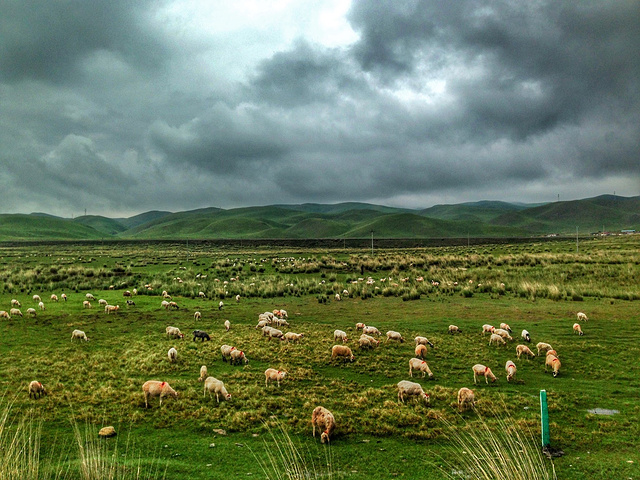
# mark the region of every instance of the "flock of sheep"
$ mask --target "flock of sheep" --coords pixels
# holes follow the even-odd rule
[[[280,341],[299,342],[305,335],[301,333],[285,332],[276,327],[289,327],[287,311],[281,309],[259,314],[257,327],[268,340],[275,339]],[[413,378],[413,372],[422,373],[423,379],[427,374],[431,380],[434,376],[425,359],[428,345],[432,349],[435,345],[424,336],[415,336],[415,357],[409,359],[409,375]],[[321,442],[328,442],[336,424],[334,415],[324,407],[317,406],[311,416],[314,438],[316,426],[321,430]],[[148,380],[142,386],[146,408],[150,399],[158,396],[160,405],[165,397],[177,399],[179,394],[165,381]],[[222,381],[208,375],[207,366],[202,365],[198,380],[204,383],[204,396],[215,394],[217,403],[221,400],[230,400],[231,396]],[[341,341],[331,348],[331,360],[355,361],[355,355],[347,344],[349,340],[346,331],[336,329],[333,334],[334,341]],[[354,330],[362,332],[358,340],[359,349],[374,349],[380,345],[381,332],[375,327],[356,322]],[[506,345],[506,341],[513,341],[512,330],[508,324],[501,323],[499,328],[486,324],[482,326],[482,335],[489,334],[489,345]],[[397,385],[399,402],[405,403],[405,398],[412,397],[422,398],[428,405],[431,396],[424,391],[421,384],[402,379]],[[561,366],[558,354],[549,343],[538,342],[536,346],[538,355],[546,354],[545,371],[551,367],[554,378],[559,374]],[[222,345],[220,349],[223,361],[238,365],[249,363],[244,351],[229,345]],[[457,393],[458,410],[462,411],[475,406],[475,392],[463,386]],[[472,368],[474,385],[479,377],[484,377],[486,383],[498,380],[490,367],[476,363]],[[288,373],[269,367],[265,372],[265,386],[276,381],[278,388]],[[31,381],[28,388],[29,397],[37,398],[48,393],[40,381]],[[0,317],[22,316],[19,300],[12,299],[10,312],[0,311]],[[517,344],[516,349],[517,360],[523,355],[534,358],[536,354],[526,344]],[[517,367],[511,359],[505,363],[506,378],[508,382],[515,378]],[[170,338],[184,339],[185,335],[177,327],[167,326],[165,333]],[[404,343],[405,339],[398,331],[387,331],[385,341]],[[579,312],[573,329],[576,334],[583,335],[580,323],[588,320],[586,314]],[[170,296],[165,290],[161,307],[179,309],[177,303],[170,300]],[[98,301],[107,314],[118,313],[119,305],[112,306],[102,299]],[[77,329],[71,333],[71,340],[90,341],[85,332]],[[202,330],[193,330],[193,341],[199,338],[202,342],[211,340],[210,336]],[[178,350],[172,346],[167,353],[170,362],[177,362]],[[96,298],[88,292],[83,303],[85,308],[92,308],[91,303]],[[531,343],[531,334],[526,330],[522,330],[521,337],[526,343]],[[448,327],[449,334],[461,334],[462,330],[453,324]],[[32,297],[42,311],[46,307],[37,294]],[[131,297],[137,293],[134,288],[133,292],[125,291],[122,296]],[[203,317],[197,310],[193,315],[196,321]],[[37,311],[30,307],[26,313],[35,316]],[[227,319],[223,325],[228,332],[231,324]],[[50,297],[55,303],[60,299],[54,294]],[[135,305],[134,301],[129,298],[126,304]],[[63,293],[60,298],[67,302],[67,296]],[[219,309],[223,308],[223,302],[219,302]],[[336,300],[341,299],[337,293]]]

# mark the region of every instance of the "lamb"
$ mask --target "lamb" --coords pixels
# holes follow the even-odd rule
[[[29,385],[29,397],[31,398],[32,394],[34,399],[39,398],[43,395],[47,395],[47,392],[43,384],[37,381],[31,381]]]
[[[561,365],[561,363],[557,356],[552,355],[548,355],[546,356],[545,367],[545,371],[547,371],[547,367],[551,367],[553,371],[553,377],[557,377],[558,376]]]
[[[225,344],[220,347],[223,362],[225,362],[231,358],[231,352],[236,349],[235,348],[235,347],[228,345]]]
[[[23,315],[20,309],[16,308],[11,308],[10,311],[10,315],[13,316],[18,316],[23,317]]]
[[[477,376],[484,376],[487,384],[488,384],[490,378],[493,383],[497,380],[496,376],[492,373],[491,369],[481,364],[475,364],[472,368],[474,376],[474,384],[477,384]]]
[[[229,320],[225,320],[224,325],[226,331],[229,331],[231,325]]]
[[[58,300],[59,300],[57,295],[56,294],[52,294],[50,297],[50,300],[54,302],[58,302]]]
[[[370,335],[374,335],[381,336],[381,334],[379,330],[375,327],[371,326],[364,326],[363,331],[364,334]]]
[[[233,397],[228,392],[225,387],[223,382],[209,375],[204,382],[204,396],[206,397],[208,391],[210,399],[211,397],[211,392],[215,393],[217,403],[220,404],[220,396],[224,400],[229,401]]]
[[[470,405],[473,409],[475,406],[475,396],[472,390],[462,386],[458,392],[458,403],[459,413],[466,409]]]
[[[427,373],[430,379],[433,379],[433,374],[430,369],[428,365],[425,361],[418,358],[413,358],[409,360],[409,372],[411,377],[413,376],[411,371],[415,370],[421,372],[423,379]]]
[[[512,333],[512,331],[509,325],[505,323],[501,323],[499,328],[508,331],[510,333]]]
[[[166,327],[166,335],[172,338],[179,338],[183,339],[185,335],[181,332],[179,328],[170,326]]]
[[[297,342],[303,338],[304,334],[302,334],[291,332],[286,332],[284,335],[284,339],[290,342]]]
[[[489,345],[493,344],[491,343],[496,343],[497,346],[499,344],[506,345],[506,343],[505,341],[500,335],[496,334],[492,334],[489,341]]]
[[[348,360],[352,362],[355,360],[355,356],[353,355],[351,350],[348,346],[340,345],[334,345],[332,348],[332,352],[331,359],[333,360],[339,357],[343,358],[345,362]]]
[[[92,308],[92,307],[91,303],[87,300],[84,300],[86,301],[83,301],[83,308],[90,308],[88,309]]]
[[[539,355],[543,352],[545,352],[545,354],[548,350],[552,350],[553,348],[550,344],[541,342],[540,342],[537,345],[536,344],[538,356]]]
[[[28,308],[27,310],[27,314],[31,315],[33,317],[37,316],[36,315],[36,310],[33,308]]]
[[[202,365],[200,369],[200,377],[199,375],[198,381],[203,381],[207,378],[208,374],[208,371],[206,365]]]
[[[200,311],[196,311],[194,314],[194,320],[200,320],[202,319],[202,315]]]
[[[265,386],[269,386],[268,385],[269,380],[273,381],[277,381],[277,386],[280,387],[280,380],[283,380],[287,374],[288,373],[284,371],[280,371],[272,368],[268,368],[265,372]]]
[[[45,310],[45,306],[43,302],[42,301],[38,303],[38,305],[39,309],[43,311]]]
[[[482,326],[483,330],[482,335],[484,336],[485,333],[490,333],[490,334],[494,333],[495,327],[491,325],[487,324],[485,324]]]
[[[9,319],[11,318],[10,315],[7,311],[2,310],[1,312],[0,310],[0,318],[4,318]]]
[[[341,330],[335,330],[334,333],[334,341],[339,340],[340,340],[344,343],[346,343],[348,342],[347,333]]]
[[[177,350],[173,347],[169,349],[168,353],[168,357],[170,362],[173,363],[177,362]]]
[[[386,343],[390,340],[397,341],[404,344],[404,340],[402,336],[399,332],[393,331],[388,331],[386,334],[387,338]]]
[[[91,301],[95,301],[96,299],[91,293],[87,293],[85,296],[87,300]]]
[[[33,295],[33,298],[32,296],[34,302],[41,302],[41,298],[40,296],[36,294],[37,295]]]
[[[520,358],[523,353],[529,357],[535,357],[536,355],[530,350],[528,346],[520,344],[516,347],[516,351],[517,357],[519,360]]]
[[[449,334],[462,333],[462,331],[458,326],[454,325],[450,325],[449,324],[448,331]]]
[[[578,312],[577,315],[577,319],[579,322],[582,321],[588,321],[588,318],[586,314],[582,312]]]
[[[73,341],[75,339],[84,340],[85,342],[89,340],[86,335],[85,332],[77,329],[72,332],[71,341]]]
[[[99,305],[104,306],[105,306],[109,303],[104,299],[99,299],[98,301]]]
[[[105,305],[105,313],[107,314],[116,313],[117,315],[117,311],[119,310],[119,305],[114,305],[116,306],[111,305],[107,305],[106,307]]]
[[[364,324],[365,323],[359,322],[355,324],[355,327],[356,331],[361,330],[362,330],[367,326]]]
[[[507,373],[507,382],[508,382],[513,378],[515,377],[516,373],[516,366],[514,362],[510,360],[508,360],[505,365],[505,369]]]
[[[579,336],[583,336],[584,334],[579,323],[574,323],[573,327],[574,333],[579,334]]]
[[[203,343],[205,340],[210,341],[211,339],[209,335],[209,334],[204,331],[199,330],[195,330],[192,332],[193,336],[193,341],[197,340],[196,339],[196,338],[200,338]]]
[[[14,307],[20,308],[21,306],[20,302],[16,299],[12,299],[11,302],[11,306]]]
[[[504,329],[495,329],[493,334],[495,334],[499,335],[504,339],[511,341],[513,340],[508,331]]]
[[[522,330],[521,336],[523,340],[530,343],[531,342],[531,338],[529,332],[526,330]]]
[[[425,345],[421,344],[420,344],[416,346],[415,351],[415,356],[423,359],[426,356],[427,352],[427,348]]]
[[[327,409],[321,406],[318,406],[313,410],[312,415],[313,437],[315,438],[316,425],[321,432],[321,443],[329,443],[331,434],[335,428],[335,419],[332,413]]]
[[[244,363],[248,365],[249,361],[246,357],[243,351],[237,349],[233,349],[230,353],[230,364],[235,365]]]
[[[397,384],[398,388],[398,400],[405,404],[404,397],[415,396],[424,398],[425,402],[428,404],[430,401],[430,394],[425,393],[421,385],[417,383],[411,382],[406,380],[402,380]]]
[[[145,402],[145,408],[149,408],[149,398],[159,397],[160,408],[161,407],[163,398],[168,396],[172,397],[177,400],[178,394],[167,382],[163,381],[149,380],[143,384],[142,389],[144,394]]]
[[[434,348],[434,344],[427,339],[426,337],[420,336],[416,336],[414,340],[415,340],[416,347],[417,346],[421,344],[424,345],[428,345],[432,348]]]

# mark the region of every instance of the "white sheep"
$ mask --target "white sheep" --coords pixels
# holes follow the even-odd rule
[[[530,333],[526,330],[522,330],[521,337],[525,341],[530,343],[531,341]]]
[[[375,327],[371,326],[364,326],[363,330],[363,334],[364,333],[368,335],[374,335],[381,336],[381,334],[379,330]]]
[[[198,381],[203,381],[207,378],[208,374],[208,371],[206,365],[202,365],[200,369],[200,375],[198,379]]]
[[[206,397],[208,391],[210,399],[212,393],[215,393],[217,402],[219,404],[221,396],[223,400],[231,400],[232,396],[228,392],[223,382],[211,376],[206,378],[204,382],[204,396]]]
[[[0,310],[0,318],[4,318],[9,319],[11,318],[10,315],[7,311],[2,310],[1,312]]]
[[[579,336],[583,336],[584,334],[579,323],[574,323],[573,327],[574,333],[579,334]]]
[[[105,308],[105,313],[108,314],[115,313],[116,315],[119,309],[119,305],[114,305],[116,306],[110,305],[106,305]]]
[[[495,343],[497,345],[501,344],[502,345],[506,345],[504,338],[497,334],[492,334],[489,341],[489,345],[492,345],[490,344]]]
[[[474,384],[477,384],[477,376],[484,376],[487,384],[489,383],[489,378],[493,383],[497,380],[496,376],[493,374],[490,368],[481,364],[477,364],[472,367],[474,378]]]
[[[21,307],[21,303],[16,299],[12,299],[11,302],[11,306],[14,307],[20,308]]]
[[[235,348],[234,346],[227,345],[225,344],[220,347],[223,362],[225,362],[231,358],[231,352],[236,349]]]
[[[548,355],[546,356],[545,367],[545,371],[547,371],[547,367],[551,367],[553,371],[553,376],[556,377],[558,376],[561,365],[561,363],[557,356],[552,355]]]
[[[280,381],[284,379],[288,372],[277,370],[273,368],[268,368],[265,372],[265,386],[269,386],[268,385],[269,380],[277,382],[277,386],[280,387]]]
[[[312,413],[312,418],[313,436],[315,439],[315,431],[317,426],[321,432],[321,443],[330,442],[330,437],[336,425],[334,416],[329,410],[321,406],[317,406]]]
[[[577,318],[578,322],[583,321],[588,321],[588,319],[587,315],[583,312],[578,312],[577,314]]]
[[[507,373],[507,382],[508,382],[513,378],[515,377],[517,368],[514,362],[510,360],[508,360],[505,365],[505,369]]]
[[[218,306],[219,310],[223,310],[222,309],[224,305],[223,301],[220,301]]]
[[[458,404],[459,412],[461,412],[470,405],[473,409],[475,406],[475,397],[474,392],[470,389],[465,387],[461,387],[458,392]]]
[[[268,335],[268,340],[271,340],[271,338],[280,339],[282,342],[284,339],[284,335],[282,331],[281,330],[270,327],[269,326]]]
[[[542,352],[546,352],[545,353],[549,350],[553,350],[553,348],[550,344],[542,342],[540,342],[536,345],[538,354],[539,356]]]
[[[402,403],[405,403],[404,398],[405,396],[409,397],[410,396],[422,397],[428,405],[430,401],[430,394],[425,393],[421,385],[417,383],[405,380],[401,380],[397,385],[398,389],[398,401],[402,401]]]
[[[264,327],[269,325],[269,320],[265,319],[261,319],[256,326],[255,329],[261,329]]]
[[[181,332],[179,328],[171,326],[167,326],[166,329],[166,333],[168,337],[173,338],[179,338],[183,339],[185,335]]]
[[[493,333],[494,334],[500,335],[503,339],[511,341],[514,340],[506,329],[499,328],[501,329],[495,329]]]
[[[365,323],[359,322],[355,324],[355,327],[356,331],[361,330],[362,330],[367,326],[364,324]]]
[[[507,323],[501,323],[499,328],[508,331],[510,333],[512,333],[512,331],[510,327]]]
[[[88,309],[92,308],[92,307],[91,303],[87,300],[84,300],[86,301],[83,301],[83,308],[90,308]]]
[[[11,308],[10,311],[10,315],[13,316],[18,316],[23,317],[23,315],[20,309],[16,308]]]
[[[346,343],[348,342],[347,333],[341,330],[335,330],[334,333],[334,341],[339,340],[340,340],[344,343]]]
[[[388,331],[386,334],[387,339],[386,342],[390,340],[396,341],[404,344],[404,340],[402,336],[399,332],[395,331]]]
[[[169,349],[168,353],[168,357],[170,362],[173,363],[177,362],[177,356],[178,354],[176,349],[174,348],[176,347],[173,347]]]
[[[462,331],[458,326],[454,325],[450,325],[449,324],[448,331],[449,334],[462,333]]]
[[[99,305],[104,306],[106,306],[108,304],[107,300],[103,299],[99,299],[98,301]]]
[[[200,291],[199,290],[198,297],[203,299],[206,298],[206,294],[202,291]]]
[[[229,320],[225,320],[224,325],[226,331],[229,331],[230,329],[231,324]]]
[[[485,324],[481,327],[483,328],[482,334],[484,337],[485,333],[490,333],[490,334],[494,333],[495,327],[489,324]]]
[[[202,319],[202,315],[200,311],[195,311],[194,316],[194,320],[197,321]]]
[[[241,297],[238,293],[235,297],[236,304],[237,303],[239,303],[241,298]]]
[[[95,301],[96,299],[91,293],[87,293],[85,296],[87,300],[91,301]]]
[[[149,398],[159,397],[160,408],[161,407],[163,398],[169,396],[175,399],[179,398],[178,397],[178,393],[170,386],[168,382],[152,380],[149,380],[143,384],[142,388],[144,395],[145,403],[145,407],[148,408],[149,406]]]
[[[430,369],[428,365],[425,361],[418,358],[413,358],[409,360],[409,372],[411,377],[413,376],[411,371],[415,370],[421,372],[423,379],[427,373],[430,379],[433,378],[433,374]]]
[[[345,362],[349,360],[352,362],[356,359],[351,350],[350,347],[343,345],[334,345],[332,348],[332,352],[331,359],[333,360],[339,357],[343,358]]]
[[[417,346],[421,344],[424,345],[428,345],[433,348],[435,348],[434,347],[433,343],[429,341],[426,337],[420,336],[416,336],[414,340],[416,345]]]
[[[77,339],[87,341],[89,340],[84,331],[82,331],[77,329],[72,332],[71,341],[74,341],[72,340]]]
[[[427,348],[424,344],[420,344],[415,347],[415,356],[421,358],[425,358],[427,354]]]
[[[170,306],[168,301],[164,300],[161,303],[161,307],[165,309],[165,310],[169,310],[169,306]]]
[[[528,346],[521,344],[516,347],[516,351],[517,357],[519,360],[521,356],[523,353],[529,357],[535,357],[536,355],[532,352]]]
[[[304,334],[291,332],[286,332],[284,335],[284,339],[290,342],[297,342],[301,340],[304,336]]]
[[[35,317],[37,313],[35,309],[33,308],[28,308],[26,312],[30,315],[30,316]]]
[[[233,349],[230,353],[230,362],[232,365],[241,364],[243,363],[248,364],[249,362],[244,353],[244,352],[238,349]]]
[[[45,306],[43,302],[41,300],[38,304],[39,309],[43,311],[45,310]]]
[[[341,298],[339,293],[336,293],[335,296],[335,301],[341,301]]]
[[[29,392],[29,397],[31,398],[33,394],[33,398],[39,398],[43,395],[47,395],[47,392],[43,384],[37,381],[31,381],[28,388]]]
[[[58,296],[56,294],[52,294],[50,297],[50,300],[54,302],[58,302],[59,300]]]
[[[33,294],[33,298],[32,296],[34,302],[39,302],[37,303],[41,302],[41,297],[39,295],[35,294],[34,296]]]
[[[380,342],[376,339],[368,335],[364,334],[362,334],[359,339],[358,341],[360,348],[374,348],[378,346]]]
[[[62,293],[61,296],[62,300],[66,302],[67,300],[67,295],[64,293]]]

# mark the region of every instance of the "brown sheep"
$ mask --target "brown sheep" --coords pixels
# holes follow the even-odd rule
[[[327,409],[321,406],[317,406],[313,411],[312,416],[313,435],[315,438],[315,430],[317,426],[321,432],[321,443],[329,443],[331,434],[335,428],[335,419],[332,413]]]

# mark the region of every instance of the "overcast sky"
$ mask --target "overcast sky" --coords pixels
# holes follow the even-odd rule
[[[225,208],[283,203],[362,201],[411,208],[483,200],[542,202],[609,194],[640,195],[640,2],[634,0],[524,1],[284,0],[149,0],[3,0],[0,11],[0,213],[46,212],[67,217],[88,214],[127,216],[154,209],[176,211],[212,206]]]

